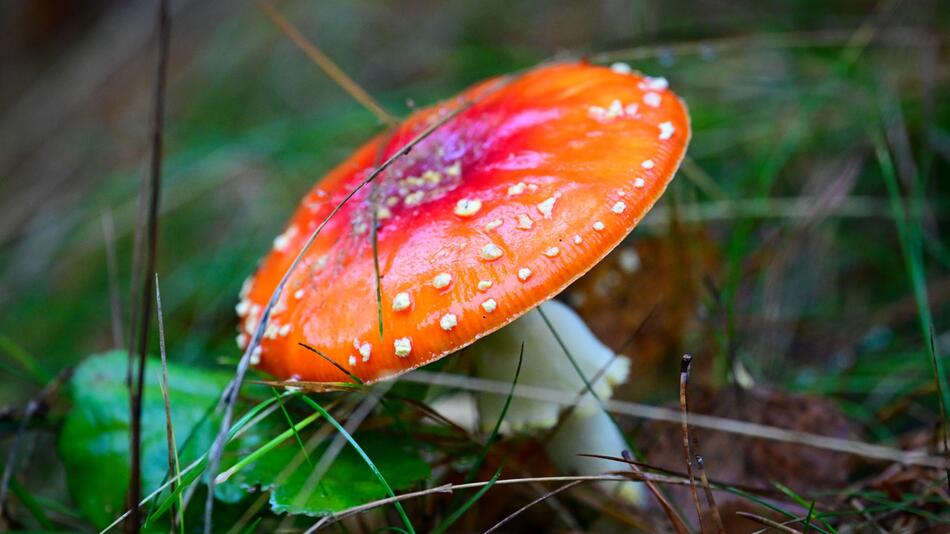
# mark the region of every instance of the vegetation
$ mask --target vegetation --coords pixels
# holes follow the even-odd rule
[[[344,532],[446,532],[498,530],[697,531],[714,531],[924,532],[950,523],[950,458],[947,444],[950,398],[950,247],[943,237],[950,214],[950,63],[946,62],[950,10],[940,1],[858,3],[498,2],[473,3],[277,2],[279,12],[391,114],[401,116],[489,76],[513,72],[556,57],[579,57],[607,65],[620,60],[648,74],[664,76],[689,105],[694,132],[687,159],[663,200],[617,250],[559,297],[577,310],[606,345],[633,357],[632,379],[611,407],[633,450],[616,452],[618,476],[651,481],[642,506],[634,507],[552,467],[539,436],[473,432],[431,412],[432,400],[474,384],[438,385],[437,377],[466,375],[464,353],[397,381],[300,391],[251,371],[240,393],[218,470],[205,472],[222,420],[221,396],[238,365],[234,308],[240,288],[306,189],[384,125],[296,45],[258,4],[184,2],[172,18],[155,269],[162,307],[154,309],[143,388],[141,479],[144,529],[195,532],[205,528],[207,481],[214,476],[213,531],[307,530],[316,524]],[[0,522],[9,529],[99,531],[123,518],[130,475],[127,351],[141,305],[143,282],[155,275],[133,260],[142,205],[139,183],[147,183],[156,47],[146,37],[156,23],[152,10],[103,3],[73,23],[37,24],[44,3],[14,8],[0,27],[23,25],[11,51],[22,55],[0,87],[0,304],[0,464]],[[692,355],[692,369],[681,373],[682,354]]]

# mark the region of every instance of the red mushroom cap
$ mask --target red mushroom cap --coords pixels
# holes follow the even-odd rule
[[[374,219],[372,187],[364,187],[327,223],[294,272],[272,314],[261,347],[259,368],[278,377],[317,381],[340,381],[348,378],[328,361],[298,345],[306,342],[367,383],[396,375],[443,357],[500,328],[554,295],[597,263],[628,234],[664,192],[683,157],[691,131],[684,103],[666,88],[666,81],[608,68],[579,64],[561,64],[531,70],[495,90],[489,81],[469,89],[454,100],[414,113],[391,135],[383,134],[364,145],[310,190],[243,293],[237,312],[243,318],[239,344],[249,340],[275,287],[315,227],[380,163],[406,145],[412,138],[470,98],[475,104],[448,121],[377,177],[377,239],[384,333],[380,339],[371,228]]]

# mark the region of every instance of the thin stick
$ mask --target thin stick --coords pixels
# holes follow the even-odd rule
[[[479,442],[472,437],[466,429],[462,427],[457,423],[446,417],[428,405],[421,401],[408,397],[396,394],[390,394],[388,399],[399,401],[412,407],[421,412],[423,417],[427,417],[450,428],[455,432],[463,436],[474,443],[479,445]]]
[[[679,389],[679,395],[683,449],[687,476],[690,482],[690,492],[696,509],[701,532],[705,532],[703,525],[703,513],[696,486],[695,478],[692,469],[692,459],[690,447],[689,432],[687,392],[687,388],[690,368],[692,358],[690,354],[684,354],[681,361],[681,367]]]
[[[722,417],[699,414],[690,414],[690,426],[781,442],[793,443],[878,460],[943,469],[946,465],[946,459],[941,456],[931,455],[925,452],[909,451],[853,440],[837,438]],[[505,382],[438,372],[416,370],[398,377],[403,381],[458,388],[464,390],[506,395],[511,385]],[[612,399],[607,399],[604,403],[606,409],[616,414],[681,424],[681,415],[678,410]],[[521,384],[515,389],[514,396],[558,404],[568,406],[575,395],[558,390]]]
[[[133,510],[126,523],[126,532],[137,533],[141,526],[140,510],[136,505],[141,499],[141,419],[145,366],[148,345],[151,309],[150,299],[152,279],[151,275],[155,270],[162,163],[165,94],[170,38],[170,9],[168,0],[160,0],[158,4],[157,28],[158,40],[158,52],[153,100],[150,164],[147,178],[149,186],[139,191],[148,197],[148,207],[146,227],[146,242],[142,252],[145,256],[143,263],[139,264],[143,286],[139,295],[141,302],[140,322],[137,328],[138,338],[130,337],[130,343],[137,343],[136,350],[129,350],[130,366],[128,374],[130,393],[130,477],[127,500]],[[132,357],[138,352],[137,375],[133,384],[132,377]]]
[[[638,461],[631,457],[616,457],[605,455],[586,453],[578,453],[578,456],[582,456],[601,459],[628,464],[634,464],[641,469],[650,469],[660,474],[670,477],[674,477],[678,480],[682,480],[684,485],[690,484],[685,473],[652,465]],[[712,490],[732,492],[737,490],[757,496],[775,499],[787,498],[788,495],[780,491],[761,488],[747,485],[727,483],[715,480],[710,480],[710,486]]]
[[[322,518],[316,523],[306,530],[303,534],[310,534],[339,521],[347,517],[361,513],[365,511],[390,504],[436,493],[453,493],[453,488],[452,484],[445,484],[440,486],[414,492],[407,493],[382,499],[347,509],[338,513],[326,516]]]
[[[370,111],[383,123],[390,126],[397,124],[398,120],[386,111],[358,84],[352,79],[327,56],[314,45],[290,22],[265,0],[259,0],[257,4],[267,17],[285,33],[289,39],[329,76],[358,102]]]
[[[166,433],[169,473],[177,477],[180,471],[180,467],[171,409],[169,391],[169,384],[163,314],[159,280],[157,272],[155,274],[155,290],[161,364],[161,388],[166,420]],[[172,529],[181,528],[183,532],[183,497],[179,493],[179,506],[176,514],[172,510]],[[176,488],[176,484],[173,480],[169,491],[174,492]]]
[[[489,484],[504,485],[555,482],[590,481],[626,481],[635,480],[642,481],[649,480],[660,483],[675,485],[687,485],[688,481],[683,478],[672,477],[642,473],[638,475],[627,472],[623,474],[585,475],[573,476],[533,477],[492,480],[460,484],[446,484],[428,489],[381,499],[346,509],[337,513],[323,517],[316,523],[304,532],[311,533],[326,527],[347,517],[396,502],[437,493],[451,493],[456,490],[477,489]]]
[[[370,198],[371,214],[372,212],[370,239],[373,253],[374,275],[376,298],[377,317],[379,338],[382,342],[384,334],[383,312],[381,278],[379,260],[378,234],[379,226],[379,181],[374,181],[371,188]],[[389,128],[389,131],[386,136],[386,141],[380,144],[375,157],[373,165],[375,166],[379,165],[385,153],[385,148],[390,145],[398,130],[394,125]]]
[[[362,385],[363,383],[361,379],[334,360],[317,349],[303,342],[298,342],[298,345],[314,353],[332,365],[350,378],[353,383],[357,385]]]
[[[261,385],[276,388],[295,388],[310,393],[346,392],[359,391],[359,387],[348,382],[307,382],[291,380],[283,381],[253,380],[249,380],[245,383],[256,385]]]
[[[698,437],[694,436],[690,441],[688,430],[688,383],[692,359],[691,355],[685,354],[681,364],[680,398],[684,440],[687,448],[685,452],[689,455],[689,447],[692,440],[697,451],[694,459],[698,469],[708,506],[711,510],[718,534],[727,534],[706,474],[703,456],[699,453],[700,449]],[[689,464],[687,464],[687,472],[693,481],[692,474],[689,470]],[[691,484],[691,489],[695,498],[695,487]],[[700,516],[700,526],[702,530],[702,516]]]
[[[887,531],[870,515],[857,497],[853,497],[849,502],[855,510],[859,512],[868,524],[873,526],[878,533],[883,534],[887,534]]]
[[[704,490],[707,503],[712,512],[713,517],[716,525],[718,534],[727,534],[723,522],[708,479],[704,465],[704,460],[702,456],[697,454],[695,458]]]
[[[654,483],[644,477],[643,482],[651,493],[661,506],[675,531],[679,534],[689,534],[689,530],[686,526],[673,507]],[[641,477],[643,476],[643,472],[635,462],[630,452],[625,450],[621,453],[624,460],[626,460],[632,472]]]
[[[769,527],[791,534],[802,534],[801,532],[776,521],[751,513],[741,511],[737,511],[736,514],[740,516]]]
[[[229,430],[237,397],[250,363],[250,356],[260,345],[271,314],[292,274],[314,241],[331,219],[364,187],[369,184],[400,158],[410,153],[412,149],[435,131],[474,105],[477,100],[465,100],[451,111],[418,134],[374,170],[339,202],[309,236],[275,288],[264,310],[260,321],[238,364],[234,378],[223,395],[224,413],[219,432],[211,447],[208,468],[209,478],[208,485],[209,489],[205,505],[205,518],[204,533],[211,534],[211,518],[214,502],[214,473],[219,466],[225,439]],[[511,78],[503,78],[479,97],[483,99],[506,85]]]
[[[525,511],[529,508],[555,495],[580,484],[585,481],[577,480],[561,486],[544,494],[523,506],[514,512],[510,514],[494,525],[490,529],[486,530],[484,534],[490,534]]]

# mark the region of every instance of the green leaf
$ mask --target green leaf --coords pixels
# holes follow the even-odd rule
[[[125,510],[124,501],[129,481],[129,398],[125,381],[127,358],[124,352],[115,351],[90,357],[77,367],[71,382],[73,407],[67,417],[60,439],[60,450],[68,474],[67,481],[69,489],[81,512],[96,526],[103,527]],[[192,368],[169,363],[169,393],[173,413],[172,417],[182,465],[191,462],[211,445],[218,424],[206,418],[209,408],[214,406],[229,378],[227,374]],[[160,362],[148,359],[142,411],[142,471],[143,489],[146,493],[159,486],[167,474],[168,464],[165,415],[160,388]]]
[[[70,385],[73,401],[60,438],[60,449],[66,469],[69,488],[81,512],[97,527],[104,527],[125,510],[124,501],[129,479],[129,418],[128,391],[125,384],[126,354],[116,351],[90,357],[77,368]],[[237,503],[259,488],[271,492],[271,507],[275,512],[323,515],[387,496],[385,490],[358,454],[346,445],[317,484],[307,484],[313,470],[306,462],[298,441],[288,439],[239,471],[225,483],[216,486],[216,497],[224,502]],[[219,423],[217,419],[208,417],[230,377],[226,374],[169,363],[169,392],[181,464],[188,465],[211,447]],[[143,404],[142,464],[143,493],[149,493],[164,481],[168,470],[165,429],[165,415],[160,388],[160,362],[148,359]],[[380,432],[368,432],[354,436],[394,489],[404,489],[430,475],[429,467],[407,439]],[[286,429],[286,423],[274,417],[263,420],[226,449],[221,468],[226,469],[263,446]],[[310,456],[316,465],[326,449],[326,442],[317,446]],[[293,462],[300,464],[285,477],[280,475]]]
[[[289,438],[285,443],[237,473],[225,483],[218,486],[217,497],[222,500],[233,501],[240,498],[243,492],[254,491],[258,488],[271,491],[270,504],[273,512],[318,516],[336,512],[386,496],[386,491],[357,452],[351,446],[344,446],[319,481],[310,475],[315,471],[307,465],[300,447]],[[396,435],[380,432],[365,432],[354,436],[393,489],[404,489],[430,476],[430,469],[409,441]],[[309,455],[317,466],[329,445],[329,440],[321,444]],[[297,464],[298,468],[286,469],[290,464]]]

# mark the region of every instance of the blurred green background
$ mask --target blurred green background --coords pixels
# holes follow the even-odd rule
[[[746,382],[829,397],[876,440],[892,442],[911,429],[933,429],[940,421],[929,338],[939,358],[950,352],[950,178],[950,7],[946,1],[496,1],[287,1],[274,5],[390,112],[400,115],[453,94],[477,80],[536,64],[551,57],[586,57],[598,62],[624,61],[647,74],[666,77],[690,107],[694,131],[688,159],[668,195],[629,240],[646,268],[662,274],[621,283],[604,271],[566,295],[604,337],[625,338],[631,328],[615,315],[643,318],[643,302],[657,302],[657,314],[670,314],[636,347],[651,355],[642,372],[658,380],[625,392],[630,399],[670,400],[680,351],[696,352],[709,367],[700,380],[723,385],[739,366]],[[126,322],[139,179],[145,171],[154,58],[152,2],[24,0],[0,4],[0,406],[15,407],[61,370],[121,342]],[[174,7],[158,261],[170,358],[177,362],[211,367],[236,360],[234,306],[239,288],[308,187],[382,126],[301,53],[252,2],[180,0]],[[688,262],[667,249],[693,251]]]
[[[723,292],[729,320],[714,332],[762,379],[837,390],[824,379],[865,359],[890,356],[923,383],[932,378],[886,187],[873,148],[871,134],[884,135],[919,226],[925,275],[934,304],[937,345],[946,354],[950,252],[940,231],[948,216],[946,168],[950,153],[947,46],[948,10],[943,2],[366,2],[281,2],[277,6],[300,30],[396,115],[449,96],[473,82],[560,56],[587,56],[606,62],[622,60],[647,73],[665,76],[690,105],[694,131],[689,160],[662,206],[678,203],[716,257],[713,265],[680,266],[692,280],[708,277]],[[112,327],[108,242],[116,260],[112,283],[125,321],[139,180],[145,169],[154,56],[151,4],[98,1],[61,6],[59,2],[6,3],[0,177],[0,360],[6,372],[0,402],[15,403],[46,378],[91,353],[110,348],[125,330]],[[305,190],[380,128],[380,124],[312,63],[250,2],[181,2],[174,5],[158,267],[164,294],[169,349],[175,360],[212,365],[222,358],[235,358],[233,305],[238,290]],[[656,213],[631,237],[669,233],[663,213]],[[882,376],[888,390],[916,386]],[[708,301],[690,315],[717,314]]]

